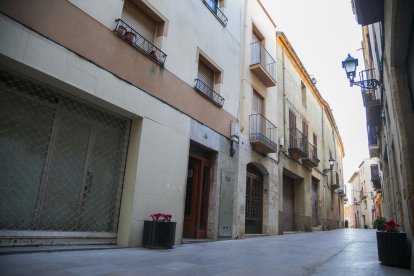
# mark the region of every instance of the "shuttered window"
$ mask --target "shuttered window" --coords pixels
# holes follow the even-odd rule
[[[210,88],[213,89],[214,87],[214,71],[212,70],[200,60],[198,66],[198,79],[199,79]]]
[[[122,13],[122,20],[124,21],[147,40],[152,43],[154,43],[157,24],[156,22],[130,1],[125,1]]]
[[[296,129],[296,114],[291,110],[289,110],[289,127],[293,129]]]
[[[252,110],[252,114],[263,114],[263,99],[258,93],[254,91],[253,94]]]
[[[306,138],[307,140],[308,134],[308,126],[307,122],[303,120],[302,123],[302,131],[305,139]]]

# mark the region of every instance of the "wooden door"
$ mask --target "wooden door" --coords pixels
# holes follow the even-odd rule
[[[284,221],[284,231],[293,231],[294,229],[294,180],[291,178],[284,175],[283,178],[283,199]]]
[[[262,232],[263,194],[263,176],[259,175],[248,172],[246,178],[246,194],[245,217],[245,234],[256,234]]]
[[[208,204],[210,181],[210,164],[208,160],[199,159],[194,157],[189,157],[187,181],[185,206],[183,238],[198,238],[202,239],[207,237],[208,208]]]
[[[312,178],[312,195],[311,199],[312,209],[312,226],[316,227],[319,224],[318,209],[319,188],[318,182],[316,179]]]

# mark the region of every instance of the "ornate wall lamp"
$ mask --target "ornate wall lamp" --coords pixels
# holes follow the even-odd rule
[[[328,160],[330,168],[328,169],[323,169],[323,173],[326,174],[328,172],[333,170],[334,163],[335,161],[332,157],[332,155],[329,160]]]
[[[356,68],[358,65],[358,59],[353,58],[349,53],[348,56],[343,62],[342,60],[342,67],[343,67],[350,82],[350,86],[352,87],[354,85],[361,87],[363,89],[374,89],[382,85],[382,83],[376,79],[364,78],[364,73],[367,73],[368,70],[360,72],[360,81],[354,81],[356,74]]]

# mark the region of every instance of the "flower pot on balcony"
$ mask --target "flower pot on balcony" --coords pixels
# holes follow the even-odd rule
[[[395,232],[377,231],[376,234],[377,240],[378,254],[378,258],[383,264],[388,266],[405,267],[409,267],[410,263],[410,255],[405,233],[401,232]]]
[[[146,220],[144,223],[143,239],[142,246],[150,248],[164,248],[164,249],[173,247],[175,243],[175,238],[176,222],[164,221],[150,221]]]
[[[126,32],[125,34],[125,38],[131,42],[134,43],[136,38],[136,35],[132,32]]]
[[[119,25],[117,29],[117,31],[120,35],[125,36],[125,35],[127,31],[125,27],[121,25]]]

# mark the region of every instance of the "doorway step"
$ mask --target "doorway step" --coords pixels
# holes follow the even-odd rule
[[[243,237],[248,238],[253,238],[262,237],[266,237],[270,235],[264,234],[245,234],[245,236]]]
[[[322,231],[322,225],[319,225],[315,227],[312,227],[312,232],[318,231]]]
[[[212,242],[215,240],[207,239],[195,239],[183,238],[182,240],[182,244],[190,244],[199,243]]]

